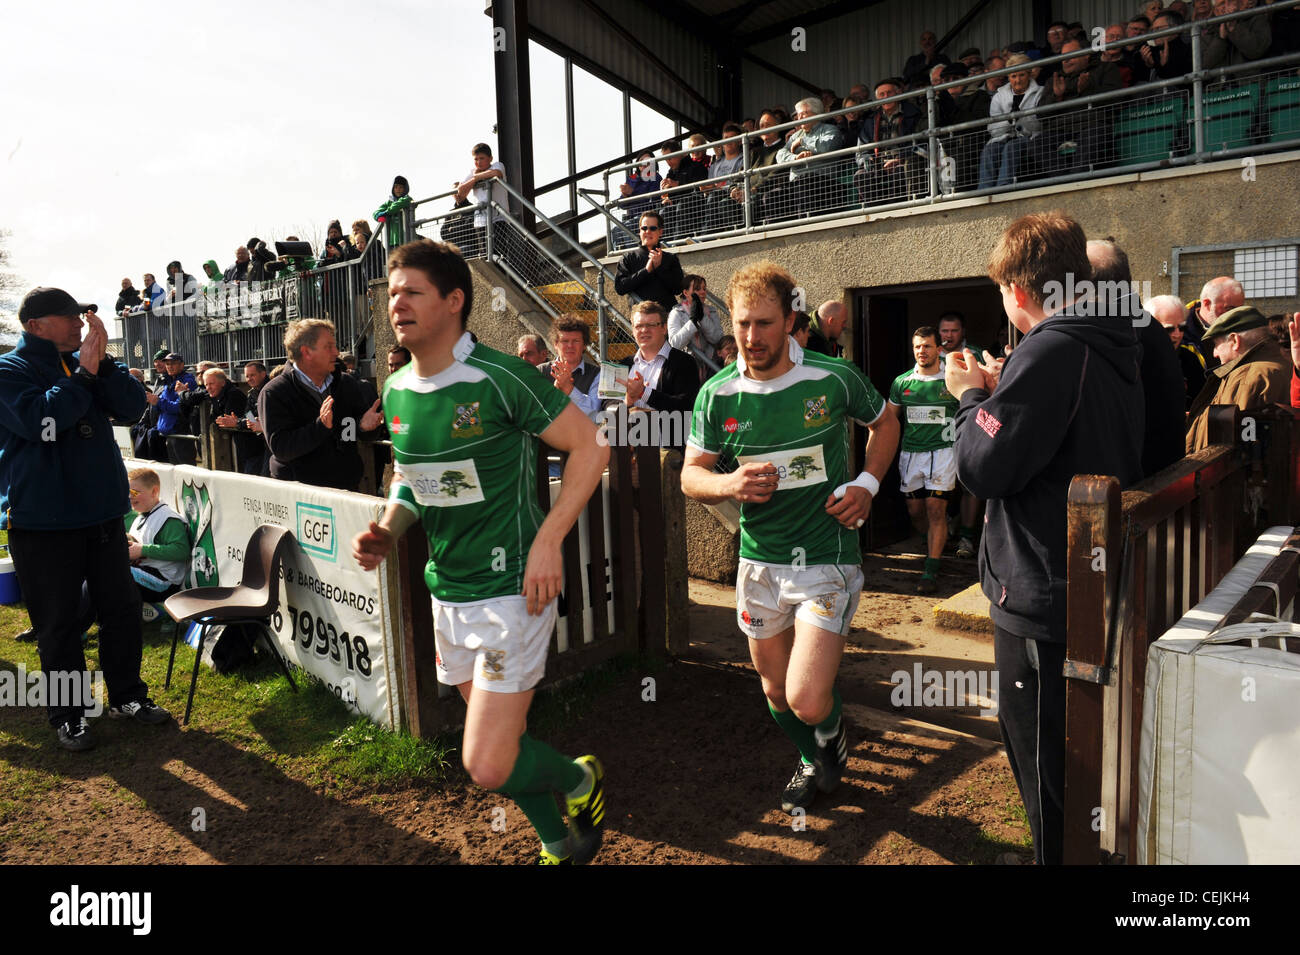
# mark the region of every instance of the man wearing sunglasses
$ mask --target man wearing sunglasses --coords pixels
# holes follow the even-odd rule
[[[667,314],[674,308],[684,283],[683,271],[677,256],[660,248],[663,223],[658,211],[647,211],[639,219],[639,232],[641,247],[624,255],[619,264],[615,281],[615,288],[618,294],[658,302]]]
[[[1186,310],[1181,301],[1175,295],[1159,295],[1146,302],[1146,309],[1162,327],[1175,351],[1184,381],[1184,410],[1188,410],[1203,386],[1206,375],[1206,363],[1198,349],[1184,341]]]
[[[130,572],[123,516],[129,511],[127,475],[113,434],[111,419],[137,420],[147,406],[143,386],[106,352],[107,331],[94,311],[61,289],[37,288],[26,294],[18,314],[24,330],[18,348],[0,358],[0,521],[9,531],[9,544],[38,643],[42,669],[48,675],[70,674],[78,686],[85,669],[79,609],[83,580],[100,623],[100,660],[109,693],[110,715],[128,716],[142,723],[164,723],[170,715],[151,701],[139,674],[142,655],[141,601]],[[76,752],[93,746],[85,716],[90,700],[51,697],[47,715],[62,747]]]

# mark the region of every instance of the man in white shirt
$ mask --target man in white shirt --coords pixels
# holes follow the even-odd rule
[[[625,401],[629,412],[635,409],[658,412],[670,412],[679,417],[680,429],[661,422],[657,433],[665,436],[678,435],[681,440],[670,440],[669,446],[684,449],[690,414],[700,387],[698,368],[689,355],[672,347],[668,340],[667,316],[663,307],[656,302],[645,300],[633,307],[632,323],[638,346],[637,354],[623,362],[631,368]]]
[[[467,258],[477,254],[484,248],[486,227],[489,221],[500,221],[500,214],[490,213],[489,202],[493,202],[504,208],[508,203],[508,195],[504,187],[505,169],[501,162],[493,160],[491,147],[486,142],[474,145],[472,152],[474,167],[466,177],[458,184],[455,197],[457,203],[467,200],[472,192],[472,200],[475,205],[473,224],[475,232],[473,241],[475,247],[467,253]]]

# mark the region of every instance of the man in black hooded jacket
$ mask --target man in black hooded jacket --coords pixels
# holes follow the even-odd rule
[[[1140,480],[1145,400],[1139,378],[1138,345],[1129,320],[1099,315],[1091,305],[1076,308],[1067,291],[1091,277],[1082,227],[1060,212],[1025,215],[1007,228],[990,263],[989,275],[999,285],[1008,317],[1025,335],[1002,367],[977,365],[970,350],[948,356],[946,386],[960,401],[955,446],[960,481],[988,505],[979,558],[981,581],[995,627],[995,659],[999,681],[998,716],[1010,763],[1026,808],[1039,864],[1061,863],[1064,829],[1065,686],[1067,495],[1071,480],[1078,474],[1114,475],[1124,488]],[[1090,820],[1071,820],[1072,825],[1090,825]]]

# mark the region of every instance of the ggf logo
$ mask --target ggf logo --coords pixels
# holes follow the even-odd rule
[[[336,559],[337,546],[332,508],[298,502],[296,506],[296,535],[303,550],[326,558],[332,562]]]

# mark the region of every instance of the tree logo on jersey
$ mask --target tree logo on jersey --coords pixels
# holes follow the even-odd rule
[[[821,426],[829,423],[830,414],[827,405],[827,397],[824,395],[804,400],[804,428]]]
[[[458,496],[460,491],[464,489],[472,489],[477,486],[468,481],[465,474],[458,470],[449,470],[442,473],[441,490],[449,496],[454,498]]]
[[[390,423],[390,431],[394,434],[404,434],[408,433],[410,429],[410,425],[402,422],[398,415],[394,415]]]
[[[805,479],[809,472],[822,470],[817,465],[813,457],[806,455],[801,455],[792,459],[788,466],[788,470],[794,475],[796,479],[801,481]]]
[[[187,523],[193,543],[190,566],[191,586],[197,587],[220,584],[212,530],[212,505],[206,485],[197,485],[187,481],[183,485],[181,493],[181,509]]]
[[[452,428],[452,438],[463,438],[481,435],[483,430],[479,413],[480,402],[475,401],[470,403],[456,405]]]

